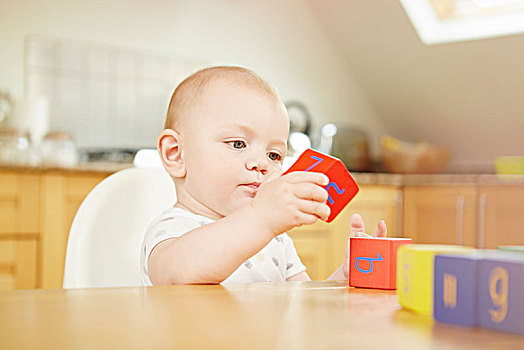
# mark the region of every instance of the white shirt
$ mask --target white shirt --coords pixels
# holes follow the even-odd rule
[[[297,253],[292,240],[287,234],[285,233],[275,237],[261,250],[238,267],[222,284],[233,283],[274,282],[283,282],[288,278],[306,270]],[[153,248],[159,243],[167,239],[179,237],[192,230],[213,222],[214,220],[195,214],[183,209],[174,207],[166,210],[147,227],[141,252],[141,275],[143,284],[147,286],[152,285],[148,275],[148,259]]]

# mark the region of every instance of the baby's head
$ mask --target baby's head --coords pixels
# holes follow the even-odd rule
[[[171,99],[167,114],[165,128],[159,136],[157,145],[165,167],[175,181],[177,191],[178,205],[198,214],[217,219],[227,215],[250,202],[256,194],[260,184],[281,175],[282,161],[286,153],[289,122],[285,107],[276,91],[272,86],[250,70],[238,67],[214,67],[202,70],[190,76],[177,87]]]

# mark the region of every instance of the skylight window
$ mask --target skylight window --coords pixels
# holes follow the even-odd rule
[[[399,0],[404,8],[423,43],[428,45],[460,41],[480,39],[513,34],[524,33],[524,0]]]

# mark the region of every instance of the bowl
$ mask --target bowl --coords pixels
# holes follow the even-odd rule
[[[427,174],[442,173],[447,167],[451,154],[450,150],[444,146],[430,144],[426,142],[407,142],[390,136],[382,137],[381,143],[382,147],[382,156],[384,165],[387,171],[394,173],[413,174]]]
[[[505,175],[520,175],[524,174],[524,156],[500,156],[495,161],[495,170],[496,174]]]

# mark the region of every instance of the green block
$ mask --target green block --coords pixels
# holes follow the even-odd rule
[[[501,251],[505,251],[515,253],[524,253],[524,246],[518,245],[502,245],[497,247],[497,249]]]

